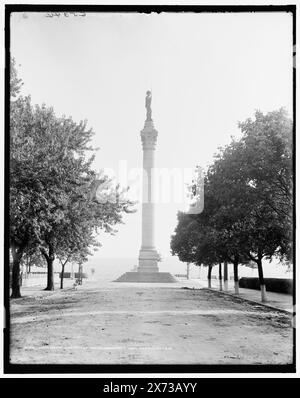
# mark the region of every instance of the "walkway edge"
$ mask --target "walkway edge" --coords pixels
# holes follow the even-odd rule
[[[221,294],[237,298],[244,301],[254,304],[254,303],[260,305],[260,306],[268,308],[285,313],[291,315],[295,314],[294,313],[292,309],[292,311],[287,310],[277,307],[273,306],[269,304],[254,300],[242,297],[236,294],[224,291],[221,291],[213,288],[203,287],[203,289],[215,292]]]

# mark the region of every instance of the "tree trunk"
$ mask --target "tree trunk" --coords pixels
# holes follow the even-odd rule
[[[47,260],[47,287],[44,289],[50,291],[54,290],[54,274],[53,263],[54,259],[51,257],[50,256]]]
[[[224,261],[224,290],[227,291],[228,291],[228,265],[227,261]]]
[[[208,288],[211,288],[211,279],[212,267],[210,264],[208,267],[208,278],[207,276],[208,280]]]
[[[221,292],[223,290],[222,281],[222,263],[219,263],[219,286]]]
[[[266,292],[266,288],[263,273],[262,259],[260,256],[256,262],[258,266],[258,271],[259,279],[261,294],[261,300],[262,302],[266,302],[267,301]]]
[[[190,264],[191,263],[187,263],[187,280],[189,280],[190,265]]]
[[[53,265],[54,259],[55,259],[53,246],[50,243],[49,246],[49,252],[47,253],[45,249],[41,249],[41,252],[44,256],[47,262],[47,286],[44,290],[54,291],[54,270]]]
[[[82,268],[83,268],[81,264],[79,264],[78,273],[78,277],[79,285],[82,285]]]
[[[63,289],[64,273],[65,264],[62,265],[61,276],[60,285],[60,289]]]
[[[23,253],[23,249],[19,248],[18,249],[14,248],[12,248],[13,263],[12,272],[12,289],[11,298],[20,298],[21,296],[20,288],[21,284],[20,264]]]
[[[239,294],[239,286],[238,269],[238,260],[234,260],[233,266],[234,274],[234,282],[235,294]]]
[[[26,263],[26,274],[30,273],[29,272],[29,258],[27,258]]]

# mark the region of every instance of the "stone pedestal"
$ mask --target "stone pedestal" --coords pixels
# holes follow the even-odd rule
[[[175,283],[179,281],[174,277],[174,276],[167,272],[126,272],[116,280],[114,281],[117,282],[140,283]]]

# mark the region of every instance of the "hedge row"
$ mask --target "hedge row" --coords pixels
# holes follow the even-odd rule
[[[274,292],[290,294],[293,294],[293,280],[291,279],[273,278],[264,278],[267,291]],[[242,288],[247,288],[251,289],[260,290],[259,278],[249,277],[242,277],[239,281],[239,286]]]
[[[69,272],[64,272],[64,278],[71,278],[71,273]],[[76,279],[80,277],[78,276],[80,276],[78,272],[76,272],[75,271],[74,276]],[[87,274],[86,273],[82,273],[82,278],[88,278]],[[61,272],[60,274],[60,279],[61,277]]]

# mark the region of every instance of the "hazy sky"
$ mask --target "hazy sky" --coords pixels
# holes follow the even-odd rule
[[[231,135],[238,135],[237,122],[253,116],[255,110],[272,111],[284,105],[291,114],[292,104],[292,16],[286,13],[176,14],[87,14],[83,17],[71,15],[49,18],[43,13],[18,13],[13,15],[11,23],[11,53],[16,59],[20,77],[24,80],[23,94],[31,94],[33,103],[52,105],[58,115],[72,116],[75,121],[86,119],[95,132],[94,145],[100,148],[94,165],[95,169],[110,168],[118,173],[120,161],[126,164],[129,171],[142,165],[142,151],[140,134],[145,118],[145,91],[152,89],[152,105],[154,124],[159,133],[156,154],[156,167],[175,168],[194,168],[196,164],[204,166],[210,162],[217,148],[229,142]],[[101,236],[103,246],[98,255],[105,257],[116,257],[137,256],[141,242],[141,213],[139,209],[138,213],[124,217],[125,225],[119,226],[119,232],[115,237]],[[183,203],[157,204],[156,246],[163,256],[169,256],[169,240],[175,226],[177,210],[185,208]]]

